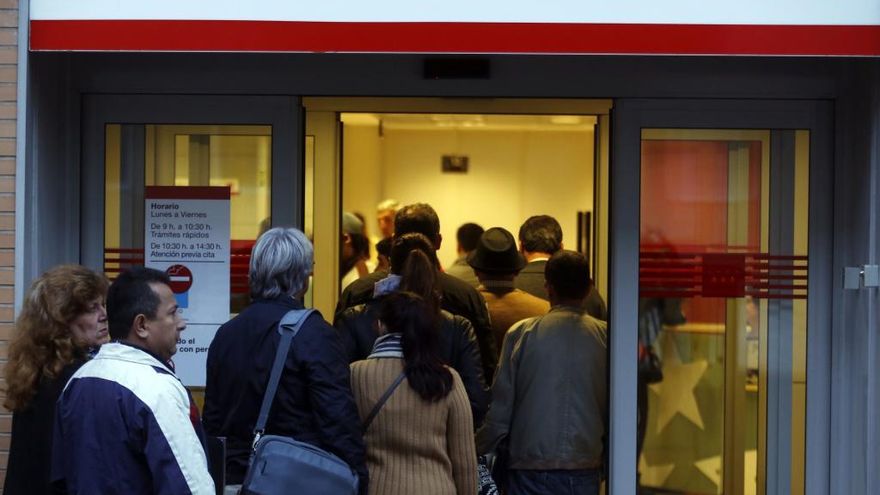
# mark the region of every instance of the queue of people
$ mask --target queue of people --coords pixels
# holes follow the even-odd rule
[[[546,216],[529,218],[519,232],[519,248],[511,233],[498,227],[483,231],[460,252],[479,283],[475,286],[443,271],[435,254],[441,243],[439,217],[427,203],[395,207],[388,267],[354,279],[343,290],[331,324],[315,311],[302,324],[287,355],[264,433],[292,437],[338,456],[357,474],[360,494],[496,494],[485,472],[487,455],[496,453],[495,479],[508,494],[599,494],[607,423],[606,324],[594,314],[605,307],[591,283],[587,260],[579,253],[562,250],[561,233]],[[301,309],[313,267],[313,245],[299,229],[276,227],[263,232],[253,248],[249,269],[250,305],[219,329],[208,351],[203,415],[174,373],[172,357],[184,326],[166,274],[147,268],[132,268],[108,285],[102,276],[73,264],[54,268],[35,281],[28,292],[8,354],[6,407],[13,412],[13,434],[4,493],[161,494],[238,494],[249,468],[260,408],[281,336],[277,325],[288,312]],[[226,437],[225,487],[215,486],[208,469],[206,436]],[[518,288],[517,275],[533,262],[542,262],[545,298]]]

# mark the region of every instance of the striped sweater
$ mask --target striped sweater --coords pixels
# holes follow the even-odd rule
[[[405,379],[377,415],[364,436],[367,448],[367,463],[370,474],[369,493],[387,495],[451,495],[475,495],[477,491],[477,473],[475,448],[469,402],[460,378],[454,370],[450,369],[453,376],[453,389],[445,399],[434,403],[423,401]],[[373,358],[352,363],[352,390],[362,419],[368,415],[378,400],[403,369],[403,360],[398,358]]]

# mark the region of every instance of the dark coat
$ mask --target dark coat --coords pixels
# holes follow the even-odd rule
[[[55,379],[42,379],[36,394],[27,408],[13,414],[11,439],[5,483],[3,493],[10,495],[38,495],[54,493],[50,488],[51,454],[56,403],[68,380],[84,362],[79,361],[65,367]]]
[[[464,318],[442,310],[442,318],[440,336],[440,356],[446,364],[456,370],[460,375],[470,402],[475,428],[481,424],[489,406],[489,394],[485,384],[481,369],[479,352],[471,323]],[[378,300],[346,309],[336,320],[336,327],[344,341],[350,362],[366,359],[370,354],[377,336],[374,324],[378,317]]]
[[[440,272],[437,279],[438,287],[442,295],[441,308],[455,315],[462,316],[472,323],[480,351],[480,356],[483,367],[483,374],[487,382],[491,383],[497,363],[497,357],[498,353],[492,331],[487,307],[485,301],[476,289],[456,277]],[[388,271],[379,271],[359,279],[348,286],[340,296],[335,313],[334,324],[345,309],[368,302],[373,299],[373,289],[376,282],[388,276]]]
[[[293,341],[266,426],[266,434],[291,436],[300,441],[316,445],[340,457],[358,473],[362,487],[368,486],[368,481],[360,419],[352,396],[348,360],[337,332],[317,312],[308,317]],[[240,484],[246,471],[255,426],[280,337],[276,325],[289,310],[304,308],[301,303],[288,297],[273,300],[256,300],[236,317],[220,327],[209,349],[207,360],[207,377],[203,418],[206,434],[227,437],[227,484]]]
[[[545,300],[550,300],[545,285],[545,280],[544,273],[547,260],[539,260],[530,262],[523,268],[514,280],[514,284],[515,288],[522,290]],[[603,321],[607,321],[607,307],[605,302],[594,286],[592,286],[585,302],[585,308],[588,314],[593,317]]]

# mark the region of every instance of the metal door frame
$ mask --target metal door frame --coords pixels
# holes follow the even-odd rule
[[[805,490],[808,495],[830,494],[831,358],[832,245],[833,187],[833,108],[830,102],[818,100],[757,100],[617,99],[612,110],[612,149],[610,177],[609,300],[610,353],[609,372],[609,494],[614,495],[632,495],[636,493],[636,445],[637,319],[640,215],[640,203],[631,199],[640,197],[640,165],[641,129],[646,128],[734,129],[808,129],[810,133],[808,301],[807,368]]]

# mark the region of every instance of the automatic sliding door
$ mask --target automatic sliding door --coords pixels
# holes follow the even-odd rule
[[[808,285],[808,241],[809,133],[805,131],[758,131],[643,129],[641,147],[639,314],[640,373],[639,380],[640,445],[639,468],[642,486],[685,493],[731,493],[749,495],[766,492],[768,459],[775,460],[769,481],[776,488],[788,487],[792,493],[803,493],[803,463],[806,320]],[[649,358],[656,356],[661,365],[653,371]],[[770,154],[776,146],[788,148],[789,152]]]
[[[157,186],[198,187],[203,186],[230,187],[230,252],[231,256],[230,299],[230,312],[238,313],[248,301],[247,271],[251,248],[259,234],[268,229],[271,222],[271,126],[210,125],[107,124],[105,128],[105,164],[103,272],[113,279],[121,270],[144,261],[144,187]]]
[[[83,153],[80,236],[80,262],[114,279],[124,268],[145,264],[145,232],[148,225],[156,242],[150,244],[148,253],[173,253],[171,261],[152,255],[153,263],[172,274],[179,303],[189,318],[186,349],[178,355],[178,374],[186,385],[198,387],[204,383],[204,352],[218,326],[249,303],[248,268],[251,248],[259,235],[273,225],[292,225],[302,227],[302,138],[297,101],[289,97],[104,95],[84,98]],[[228,211],[219,212],[227,205],[199,206],[212,212],[186,210],[158,218],[178,219],[145,223],[145,197],[149,187],[160,187],[174,198],[207,199],[229,198]],[[206,220],[213,212],[224,221],[213,224]]]
[[[634,467],[639,485],[666,493],[711,494],[778,494],[827,493],[829,337],[830,250],[827,243],[829,175],[827,109],[817,103],[653,101],[621,101],[615,114],[615,159],[612,163],[612,286],[611,297],[612,361],[611,419],[612,493],[632,493],[628,479]],[[625,203],[619,196],[640,198],[637,206]]]
[[[229,186],[231,195],[231,235],[234,249],[244,252],[257,236],[270,225],[284,224],[302,226],[303,189],[299,121],[295,99],[283,97],[169,96],[85,96],[82,189],[81,260],[86,265],[113,273],[126,264],[113,258],[132,258],[137,261],[143,247],[143,196],[145,186]],[[246,290],[246,278],[233,284]]]

